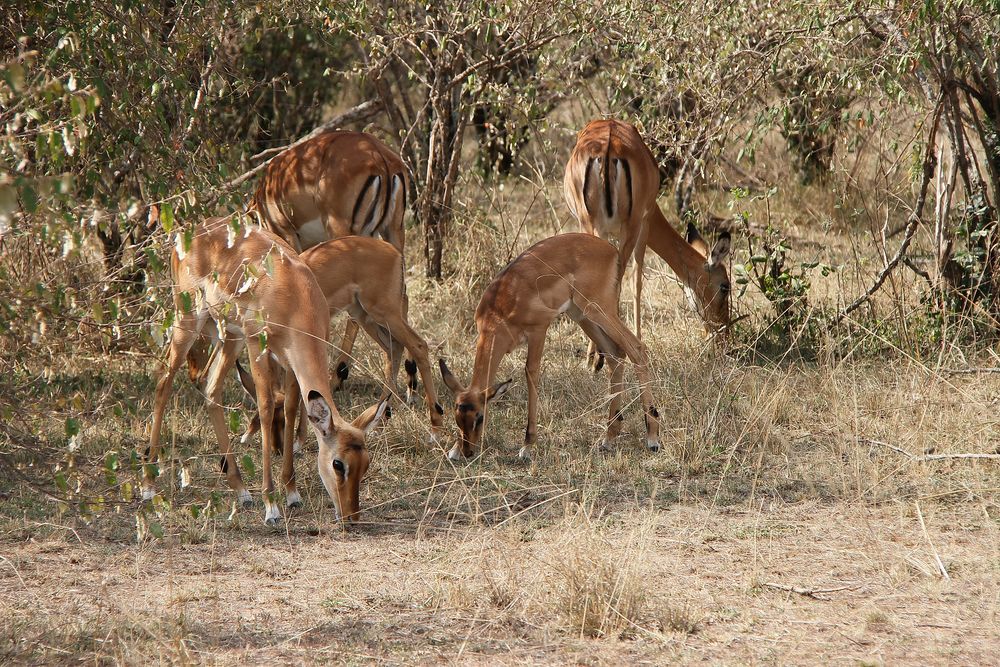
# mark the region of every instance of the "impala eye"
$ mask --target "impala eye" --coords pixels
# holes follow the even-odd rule
[[[346,470],[345,465],[343,461],[339,459],[334,459],[333,463],[333,467],[336,473],[337,473],[342,477],[346,476]]]
[[[482,414],[481,413],[476,415],[475,426],[476,428],[480,427],[483,422],[484,418]]]

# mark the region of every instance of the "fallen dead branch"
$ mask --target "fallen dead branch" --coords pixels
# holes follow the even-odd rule
[[[828,600],[831,598],[824,596],[827,594],[846,590],[850,590],[858,586],[853,584],[843,586],[827,588],[807,588],[787,585],[771,582],[763,584],[767,587],[783,591],[794,593],[819,600]]]
[[[943,373],[954,375],[967,374],[985,374],[1000,373],[1000,367],[972,367],[970,368],[954,368],[942,369]]]
[[[881,446],[903,455],[914,461],[930,461],[959,459],[974,460],[1000,460],[1000,453],[956,453],[934,454],[915,455],[899,447],[883,441],[866,438],[859,438],[859,443]]]

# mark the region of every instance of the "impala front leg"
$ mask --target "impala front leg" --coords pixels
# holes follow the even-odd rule
[[[161,429],[166,406],[172,390],[173,380],[177,372],[187,359],[187,355],[199,335],[200,324],[193,315],[187,314],[175,326],[170,342],[167,365],[156,386],[154,401],[153,418],[149,445],[144,456],[142,491],[142,500],[152,500],[156,494],[154,469],[159,457]]]
[[[285,388],[284,410],[285,420],[283,438],[282,463],[282,483],[286,496],[286,507],[291,509],[302,507],[302,499],[296,487],[294,467],[294,446],[292,442],[296,435],[295,425],[298,417],[297,413],[300,402],[300,389],[294,374],[290,370],[285,372]]]
[[[528,346],[525,370],[528,392],[527,424],[525,431],[525,442],[518,455],[523,460],[529,460],[532,456],[532,448],[535,444],[537,439],[537,417],[538,387],[540,375],[540,368],[543,355],[546,330],[539,331],[528,334]]]
[[[207,408],[213,425],[221,456],[221,470],[225,474],[230,487],[236,492],[239,504],[244,508],[250,508],[252,504],[251,494],[246,488],[232,450],[229,431],[222,402],[224,382],[235,364],[236,358],[243,345],[243,339],[230,337],[223,342],[219,351],[208,370],[206,386],[206,396]]]
[[[266,349],[262,351],[257,337],[250,337],[249,353],[251,369],[255,381],[257,393],[257,405],[261,423],[262,449],[262,497],[265,508],[265,523],[270,526],[277,526],[282,517],[279,506],[274,500],[274,488],[271,467],[271,458],[277,444],[273,440],[274,399],[273,390],[273,371],[270,354]]]

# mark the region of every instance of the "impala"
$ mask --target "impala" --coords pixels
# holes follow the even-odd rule
[[[646,351],[642,343],[628,330],[617,314],[621,274],[617,250],[607,242],[589,234],[571,233],[548,238],[532,246],[502,270],[482,295],[475,317],[478,332],[472,378],[469,386],[463,386],[449,370],[444,360],[439,361],[443,380],[455,395],[455,419],[460,431],[460,440],[448,454],[454,461],[470,456],[478,445],[483,431],[487,404],[507,392],[512,381],[494,382],[502,358],[523,343],[527,343],[526,375],[528,390],[528,412],[524,446],[519,453],[520,458],[530,458],[536,439],[538,386],[546,332],[556,317],[564,312],[575,321],[609,361],[611,396],[607,427],[601,445],[601,450],[609,450],[620,431],[623,418],[621,411],[624,366],[621,362],[623,353],[635,364],[644,409],[647,447],[653,451],[659,450],[659,415],[652,403]]]
[[[347,312],[385,352],[386,392],[392,391],[399,395],[396,380],[404,348],[413,358],[407,372],[413,376],[418,368],[424,384],[426,403],[432,427],[430,442],[439,442],[442,425],[443,407],[438,403],[429,361],[427,344],[410,326],[403,311],[405,292],[402,256],[387,242],[367,237],[349,236],[318,244],[302,253],[299,257],[312,271],[325,296],[331,314]],[[409,396],[416,387],[415,377],[406,390]],[[260,429],[260,425],[253,422],[247,436]],[[240,377],[246,389],[246,377]],[[287,415],[294,422],[295,414]]]
[[[180,235],[171,260],[177,316],[170,339],[167,367],[157,383],[149,447],[144,468],[143,499],[155,497],[154,464],[158,458],[163,417],[176,372],[183,365],[193,344],[201,335],[219,339],[217,358],[208,368],[206,394],[207,404],[222,456],[222,469],[244,508],[252,504],[233,455],[221,400],[224,377],[230,372],[240,350],[247,344],[261,422],[262,446],[262,487],[266,524],[277,525],[282,512],[273,498],[274,487],[271,474],[271,453],[277,450],[272,425],[275,409],[273,387],[276,364],[286,369],[285,412],[298,405],[300,395],[306,397],[306,414],[319,442],[318,466],[320,477],[340,517],[352,520],[358,513],[360,483],[371,462],[364,437],[384,416],[388,401],[382,400],[351,423],[342,419],[333,402],[327,363],[326,343],[329,330],[329,314],[325,297],[311,271],[281,238],[252,226],[240,226],[238,217],[213,218],[195,229],[188,245]],[[301,506],[301,496],[296,490],[291,446],[283,447],[282,479],[288,508]],[[290,443],[291,429],[286,422],[285,444]]]
[[[260,217],[261,226],[283,238],[300,252],[324,241],[350,235],[381,237],[394,246],[401,255],[404,251],[405,232],[403,222],[407,193],[406,169],[400,157],[375,137],[367,133],[330,130],[281,153],[270,162],[255,194],[252,208]],[[359,326],[353,320],[348,322],[340,347],[342,351],[336,364],[338,389],[349,373],[351,354]],[[415,373],[410,375],[410,384],[414,383]]]
[[[579,134],[565,171],[564,193],[569,209],[584,231],[605,239],[617,238],[619,242],[619,279],[623,275],[630,257],[634,255],[636,263],[634,274],[634,311],[636,335],[641,338],[641,293],[645,252],[648,247],[663,258],[685,286],[692,303],[703,320],[708,334],[723,333],[730,322],[729,298],[731,287],[728,273],[724,263],[731,246],[730,234],[724,231],[711,249],[690,223],[686,242],[665,219],[656,202],[659,186],[659,175],[654,158],[633,125],[615,120],[597,120],[589,123]]]

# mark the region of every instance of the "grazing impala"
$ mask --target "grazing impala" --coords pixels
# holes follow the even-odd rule
[[[302,253],[299,257],[312,271],[326,298],[331,314],[347,312],[385,352],[386,393],[393,391],[398,395],[396,381],[404,347],[415,360],[406,362],[419,370],[425,389],[425,397],[432,428],[430,442],[440,442],[443,410],[437,399],[425,341],[407,323],[403,308],[405,288],[402,257],[394,247],[384,241],[367,237],[348,236],[319,244]],[[260,429],[260,424],[252,421],[248,436]],[[415,388],[415,381],[406,389],[409,395]],[[246,388],[249,382],[241,374],[241,380]]]
[[[247,344],[261,421],[263,492],[266,522],[274,526],[282,516],[273,496],[270,455],[276,450],[272,425],[275,410],[273,384],[277,364],[286,369],[285,412],[298,405],[300,395],[306,397],[306,413],[319,441],[318,467],[321,480],[333,500],[339,517],[353,520],[359,509],[359,487],[370,460],[364,437],[386,413],[387,400],[381,401],[351,423],[343,420],[332,401],[326,351],[330,316],[323,293],[312,273],[283,240],[254,226],[240,226],[237,217],[214,218],[195,229],[188,248],[180,235],[171,261],[177,317],[170,340],[167,366],[156,387],[152,427],[146,463],[155,463],[159,453],[162,421],[175,374],[184,363],[194,342],[203,335],[221,339],[216,361],[210,365],[207,380],[207,404],[222,455],[222,469],[244,507],[252,504],[230,447],[228,430],[221,402],[223,382],[242,347]],[[300,506],[301,498],[295,487],[290,428],[286,423],[282,475],[287,507]],[[155,494],[153,465],[145,465],[142,498],[150,500]]]
[[[281,153],[270,162],[256,191],[252,208],[259,214],[261,226],[283,238],[300,252],[324,241],[350,235],[381,237],[403,254],[405,237],[403,221],[407,194],[406,168],[398,155],[372,135],[360,132],[330,130]],[[342,351],[336,364],[338,388],[349,374],[351,354],[358,328],[353,320],[348,322],[340,347]],[[415,374],[410,374],[410,385],[415,381]]]
[[[641,292],[645,251],[648,246],[665,260],[685,286],[710,335],[724,330],[730,324],[730,281],[724,262],[731,245],[730,233],[724,232],[710,251],[692,224],[688,228],[688,240],[683,239],[665,219],[656,202],[659,186],[659,174],[654,158],[633,125],[616,120],[591,121],[579,134],[576,145],[567,164],[564,181],[564,194],[571,212],[579,221],[583,231],[607,239],[613,236],[619,240],[619,278],[623,274],[631,255],[636,259],[634,306],[636,333],[641,338]]]
[[[659,450],[659,415],[652,402],[645,346],[627,329],[618,316],[619,282],[620,273],[617,250],[607,242],[589,234],[571,233],[548,238],[532,246],[502,270],[483,294],[475,315],[478,334],[471,383],[466,387],[460,384],[442,359],[439,363],[444,383],[455,393],[455,418],[461,433],[461,439],[448,455],[454,461],[471,455],[481,439],[487,404],[508,390],[511,381],[494,383],[501,359],[523,343],[527,343],[526,375],[528,388],[528,412],[524,446],[518,455],[529,459],[535,442],[539,375],[546,333],[553,320],[564,312],[576,322],[609,360],[612,394],[606,431],[601,443],[602,450],[610,450],[624,420],[621,411],[624,366],[621,362],[623,353],[635,364],[645,416],[646,444],[651,451]]]

